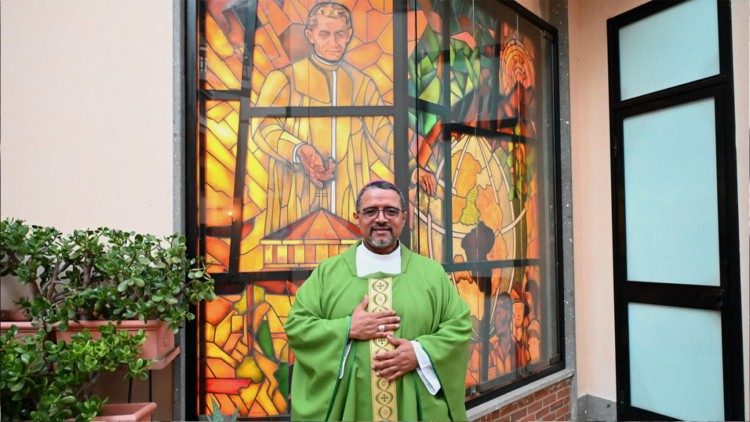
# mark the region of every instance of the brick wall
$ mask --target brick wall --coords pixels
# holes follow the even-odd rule
[[[501,421],[511,421],[515,422],[532,421],[550,421],[571,420],[571,400],[570,379],[566,379],[558,383],[542,389],[535,392],[477,419],[478,422]]]

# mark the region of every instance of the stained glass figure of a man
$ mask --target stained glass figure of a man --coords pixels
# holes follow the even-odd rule
[[[358,116],[335,115],[330,117],[302,117],[292,116],[255,119],[251,122],[251,135],[254,142],[269,158],[267,200],[266,233],[271,233],[318,209],[326,209],[335,214],[349,217],[354,211],[354,203],[357,193],[370,179],[370,167],[378,161],[387,168],[392,168],[392,148],[390,144],[393,128],[388,116]],[[304,32],[310,47],[308,56],[287,66],[270,72],[264,80],[255,107],[317,107],[340,108],[350,106],[376,106],[384,104],[375,82],[368,76],[343,60],[353,33],[351,13],[344,5],[331,2],[323,2],[311,7]]]

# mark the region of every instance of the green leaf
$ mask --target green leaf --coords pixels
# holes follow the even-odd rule
[[[70,395],[63,397],[60,401],[64,404],[72,404],[76,402],[76,398],[74,396]]]
[[[264,353],[268,356],[274,356],[275,352],[274,353],[273,342],[268,321],[263,320],[260,324],[257,331],[255,336],[257,341]]]

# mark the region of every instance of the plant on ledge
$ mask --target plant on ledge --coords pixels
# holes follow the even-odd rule
[[[53,325],[65,331],[68,321],[103,320],[119,321],[132,319],[163,320],[174,332],[187,320],[195,319],[189,305],[214,298],[213,281],[206,271],[202,262],[186,257],[185,236],[175,235],[163,237],[105,228],[93,230],[77,230],[66,236],[55,229],[37,226],[30,226],[19,220],[4,219],[0,228],[0,274],[12,274],[22,283],[32,285],[32,297],[19,300],[21,306],[32,319],[50,330]]]
[[[15,276],[21,284],[30,285],[32,298],[43,298],[51,303],[57,301],[54,284],[60,282],[60,275],[53,274],[54,268],[61,268],[57,264],[59,253],[54,248],[61,235],[59,231],[51,227],[29,226],[20,220],[12,219],[1,219],[0,224],[0,276]]]
[[[89,332],[74,335],[70,343],[48,341],[45,332],[40,330],[36,336],[17,338],[15,326],[0,336],[0,404],[3,420],[60,421],[73,418],[79,421],[90,420],[97,415],[106,399],[88,393],[89,388],[101,373],[114,371],[122,367],[127,368],[126,377],[143,379],[147,377],[148,360],[138,358],[139,346],[145,339],[143,332],[132,336],[125,332],[116,331],[114,325],[100,327],[101,339],[93,340]]]

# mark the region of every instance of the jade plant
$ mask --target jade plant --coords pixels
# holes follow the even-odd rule
[[[3,420],[63,421],[74,418],[78,421],[90,420],[98,414],[106,399],[89,393],[89,389],[103,372],[113,372],[121,367],[126,369],[126,378],[147,379],[149,361],[139,357],[139,346],[145,339],[143,332],[133,335],[115,329],[114,325],[110,324],[99,328],[101,338],[94,340],[88,331],[74,335],[70,343],[49,341],[47,332],[41,330],[34,336],[16,337],[16,326],[0,336],[0,404]]]
[[[97,320],[156,319],[164,321],[175,331],[187,320],[195,319],[189,307],[200,301],[214,299],[213,282],[202,261],[187,257],[185,239],[181,234],[162,237],[106,228],[91,230],[77,230],[69,234],[64,234],[53,228],[29,225],[20,220],[4,219],[0,222],[0,275],[13,275],[22,283],[31,285],[32,297],[21,298],[18,303],[33,321],[49,329],[53,326],[65,330],[69,320]]]

